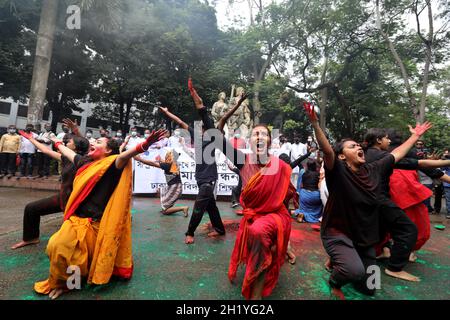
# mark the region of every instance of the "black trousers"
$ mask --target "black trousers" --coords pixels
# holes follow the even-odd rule
[[[1,170],[1,174],[15,174],[16,170],[16,157],[17,157],[16,153],[1,153],[1,164],[0,168]]]
[[[380,208],[380,225],[382,230],[389,232],[393,240],[393,244],[391,250],[391,256],[388,262],[387,269],[396,272],[403,270],[409,260],[409,256],[415,245],[417,239],[418,231],[416,226],[410,219],[405,212],[395,205],[395,204],[391,202],[382,205]]]
[[[322,241],[325,249],[331,259],[332,272],[329,281],[331,287],[339,288],[351,282],[357,290],[368,295],[372,295],[375,293],[375,289],[367,287],[367,281],[370,274],[367,272],[369,267],[376,265],[376,253],[374,247],[360,247],[356,245],[345,234],[340,234],[336,235],[322,235]]]
[[[436,214],[440,214],[441,209],[442,205],[442,199],[444,191],[443,183],[436,183],[438,184],[434,184],[434,192],[435,198],[434,207],[434,211]]]
[[[45,154],[41,152],[37,152],[37,159],[38,171],[38,175],[42,177],[43,176],[49,176],[50,172],[50,157]]]
[[[33,172],[33,166],[34,154],[28,153],[21,153],[20,156],[21,160],[20,163],[20,167],[19,169],[22,176],[32,176]]]
[[[195,231],[200,223],[203,217],[205,211],[207,211],[212,225],[215,230],[220,234],[225,234],[225,229],[218,210],[214,196],[214,192],[215,182],[209,183],[204,183],[198,186],[199,191],[195,202],[192,215],[189,224],[188,230],[186,233],[187,236],[194,236]]]
[[[48,198],[46,198],[27,204],[24,211],[23,228],[23,240],[28,241],[33,240],[39,238],[40,217],[43,216],[60,212],[62,212],[60,201],[60,195],[56,194]]]
[[[240,198],[242,187],[242,180],[240,174],[239,176],[238,185],[232,188],[232,203],[238,203],[240,202]]]

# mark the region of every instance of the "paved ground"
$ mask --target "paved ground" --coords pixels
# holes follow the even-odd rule
[[[227,202],[219,202],[219,208],[224,219],[229,225],[227,235],[220,239],[210,239],[206,237],[207,225],[203,224],[196,234],[196,244],[187,247],[183,242],[188,220],[181,215],[163,216],[159,213],[159,201],[154,198],[135,198],[133,204],[133,233],[135,273],[129,282],[113,281],[108,285],[100,287],[85,286],[81,291],[72,292],[61,299],[173,299],[177,300],[206,299],[242,299],[239,286],[231,285],[226,278],[228,263],[235,237],[235,230],[239,219],[229,207]],[[44,252],[48,239],[60,226],[62,214],[44,218],[41,223],[41,244],[13,251],[8,248],[21,238],[23,208],[27,202],[52,194],[52,192],[34,191],[19,189],[0,188],[0,299],[38,300],[47,298],[34,293],[32,289],[34,281],[46,279],[48,269],[48,260]],[[450,221],[434,215],[432,225],[439,222],[446,224],[447,229],[443,231],[432,229],[432,236],[430,240],[418,254],[418,262],[407,267],[408,271],[423,278],[421,283],[409,283],[381,275],[381,288],[375,297],[368,298],[357,293],[349,286],[343,289],[348,299],[388,299],[450,299]],[[284,299],[288,300],[307,299],[330,299],[327,282],[328,274],[324,269],[325,254],[319,239],[319,233],[312,230],[311,225],[293,222],[291,242],[297,257],[297,264],[292,266],[287,263],[283,266],[279,282],[270,299]],[[192,205],[193,201],[181,200],[180,204]],[[238,275],[241,283],[243,274],[242,270]],[[204,222],[209,222],[206,214]]]

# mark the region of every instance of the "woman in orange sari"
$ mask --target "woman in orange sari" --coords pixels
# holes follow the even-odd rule
[[[131,182],[132,172],[130,159],[148,149],[150,145],[162,138],[164,131],[159,130],[133,149],[119,154],[119,145],[115,140],[103,137],[96,140],[91,146],[88,155],[88,159],[85,159],[55,139],[55,147],[70,161],[75,164],[78,170],[73,184],[73,189],[66,206],[64,214],[64,222],[60,229],[50,239],[46,251],[50,260],[49,276],[47,280],[35,283],[34,290],[42,294],[48,294],[51,299],[56,299],[64,292],[71,288],[68,284],[68,280],[71,275],[70,271],[78,270],[77,274],[81,277],[88,277],[88,283],[99,285],[109,283],[110,277],[114,275],[127,279],[131,278],[133,268],[131,242]]]
[[[291,228],[291,219],[285,204],[289,188],[292,169],[287,164],[276,157],[269,155],[269,150],[271,143],[271,133],[266,125],[257,125],[251,130],[250,145],[253,153],[247,157],[241,152],[232,146],[219,130],[213,134],[222,136],[222,142],[217,146],[233,163],[240,170],[243,184],[243,189],[240,200],[244,215],[241,221],[230,262],[228,276],[231,282],[235,279],[238,266],[242,263],[246,265],[245,275],[242,287],[242,294],[247,299],[259,299],[270,295],[278,280],[280,269],[285,260]],[[189,79],[189,88],[197,110],[205,108],[201,100]],[[209,119],[204,125],[206,129],[214,129],[213,119]],[[245,95],[241,99],[246,99]]]

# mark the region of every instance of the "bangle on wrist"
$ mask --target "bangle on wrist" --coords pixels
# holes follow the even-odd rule
[[[62,143],[64,142],[59,141],[55,143],[55,149],[57,149],[58,150],[60,145],[64,144]]]

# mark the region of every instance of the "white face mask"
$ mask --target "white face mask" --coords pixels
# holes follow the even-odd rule
[[[137,136],[137,132],[136,131],[132,131],[131,134],[133,137]]]
[[[145,139],[149,138],[150,136],[150,134],[144,134]]]
[[[312,138],[307,138],[309,139],[306,141],[311,142],[313,141]]]
[[[122,133],[119,132],[115,135],[118,137],[122,137]]]
[[[240,137],[240,134],[236,134],[233,136],[237,139],[241,138]]]
[[[90,139],[92,136],[92,134],[90,133],[86,133],[86,138]]]
[[[16,133],[16,129],[9,129],[9,133],[11,134],[15,134]]]

